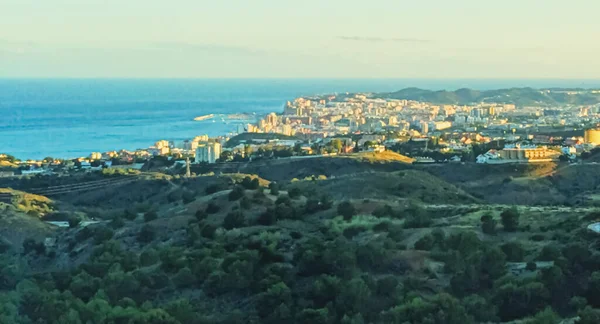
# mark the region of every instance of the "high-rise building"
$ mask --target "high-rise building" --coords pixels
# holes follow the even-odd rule
[[[208,143],[200,143],[196,151],[195,162],[198,163],[203,162],[212,163],[216,163],[217,159],[219,159],[221,154],[221,144],[214,142]]]
[[[420,122],[421,133],[423,134],[427,134],[429,130],[429,126],[427,122],[421,121],[423,122]]]

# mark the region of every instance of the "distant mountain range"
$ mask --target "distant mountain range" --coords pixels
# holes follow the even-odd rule
[[[523,88],[516,88],[482,91],[464,88],[453,91],[448,91],[444,90],[438,91],[427,90],[416,88],[407,88],[394,92],[373,94],[373,97],[395,99],[401,99],[412,100],[442,104],[458,104],[462,105],[485,102],[505,103],[514,104],[521,106],[531,106],[538,105],[547,106],[570,105],[591,105],[600,103],[600,90],[572,88],[551,88],[545,89]]]

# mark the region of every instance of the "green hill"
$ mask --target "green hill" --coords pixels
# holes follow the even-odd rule
[[[482,91],[464,88],[453,91],[442,90],[438,91],[427,90],[416,88],[407,88],[394,92],[373,94],[373,96],[381,98],[413,100],[441,104],[458,104],[463,105],[483,102],[506,103],[515,104],[520,106],[531,105],[542,105],[546,106],[563,105],[588,105],[600,103],[600,91],[596,91],[583,89],[572,89],[552,88],[548,89],[518,88],[491,90]]]

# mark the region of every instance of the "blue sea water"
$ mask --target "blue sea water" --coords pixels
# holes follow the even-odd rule
[[[464,87],[484,90],[500,88],[529,86],[534,87],[600,87],[600,80],[487,80],[373,79],[171,79],[0,79],[0,153],[8,153],[23,159],[40,159],[48,156],[64,158],[86,156],[95,151],[144,148],[161,139],[179,141],[203,134],[212,136],[223,135],[236,130],[237,124],[210,120],[199,122],[192,120],[197,116],[207,114],[222,114],[252,112],[262,115],[273,111],[280,112],[286,101],[302,95],[366,91],[393,91],[408,87],[417,87],[435,90],[442,89],[453,90]]]

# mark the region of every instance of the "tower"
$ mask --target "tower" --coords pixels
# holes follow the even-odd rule
[[[190,162],[189,157],[186,157],[186,178],[190,178],[191,176],[190,166]]]

